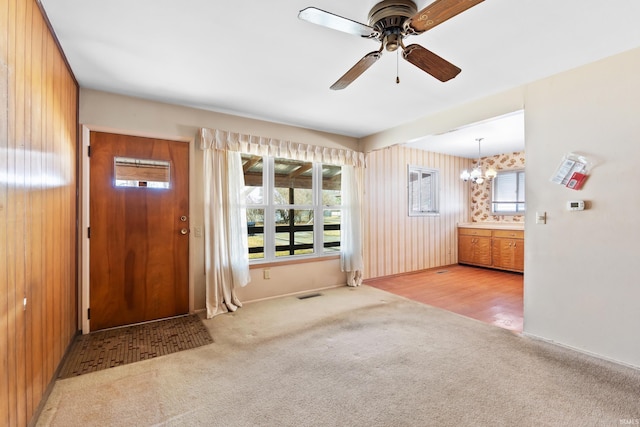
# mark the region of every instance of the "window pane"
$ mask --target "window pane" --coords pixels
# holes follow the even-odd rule
[[[513,172],[504,172],[498,174],[494,181],[494,201],[498,202],[511,201],[517,201],[517,190],[518,186],[517,173]]]
[[[121,157],[114,157],[114,174],[116,187],[140,187],[168,189],[170,186],[170,161],[140,159]]]
[[[313,163],[284,159],[275,159],[274,166],[274,203],[278,205],[288,204],[303,205],[313,205],[312,177],[313,173]]]
[[[249,259],[260,259],[264,258],[264,209],[247,209],[248,244],[249,250]]]
[[[243,166],[245,183],[244,192],[247,205],[256,204],[264,204],[263,177],[263,157],[246,154],[241,155]]]
[[[323,236],[324,248],[325,253],[340,252],[340,241],[341,233],[340,229],[341,221],[341,210],[336,209],[334,210],[324,210],[323,216],[324,224]]]
[[[518,190],[519,188],[518,195],[518,199],[516,199],[520,202],[524,202],[525,200],[525,174],[526,173],[522,172],[518,174],[519,181],[518,184]]]
[[[500,171],[493,181],[492,188],[492,209],[493,213],[509,214],[520,213],[524,213],[525,209],[525,172],[521,170],[519,171]]]
[[[420,204],[419,209],[424,212],[428,212],[432,210],[432,190],[432,177],[431,173],[422,172],[419,186],[420,196]]]
[[[314,235],[313,222],[314,224],[313,210],[308,210],[278,209],[276,212],[275,248],[276,256],[287,256],[313,253]]]
[[[432,169],[410,166],[408,174],[408,187],[409,209],[409,215],[424,215],[437,214],[438,210],[438,171]]]
[[[275,236],[276,246],[276,256],[285,256],[305,254],[313,254],[313,231],[286,231],[284,232],[276,232]]]
[[[325,206],[341,206],[341,167],[332,165],[322,165],[322,204]]]

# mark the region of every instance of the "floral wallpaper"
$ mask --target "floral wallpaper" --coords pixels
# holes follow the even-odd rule
[[[524,222],[524,215],[491,215],[491,182],[485,182],[479,185],[471,183],[470,195],[470,216],[472,222]],[[498,171],[505,170],[523,169],[525,166],[525,152],[516,152],[481,158],[483,169],[491,166]],[[477,166],[477,160],[473,160],[471,168]]]

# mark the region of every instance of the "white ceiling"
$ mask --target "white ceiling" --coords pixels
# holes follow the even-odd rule
[[[400,84],[396,84],[396,54],[388,52],[347,89],[333,92],[328,87],[367,53],[378,49],[377,42],[320,27],[297,19],[298,10],[313,6],[365,23],[370,9],[377,1],[305,0],[234,1],[205,0],[41,0],[76,77],[83,87],[216,111],[357,137],[362,137],[495,93],[640,46],[640,0],[597,1],[591,0],[487,0],[422,35],[411,37],[406,43],[419,43],[463,69],[462,73],[450,82],[442,83],[401,59],[399,64]],[[418,9],[426,6],[430,1],[418,0]]]
[[[404,144],[410,147],[462,157],[475,158],[522,151],[525,149],[524,119],[524,111],[521,110],[477,123],[470,124],[443,134],[425,136]],[[477,139],[481,139],[480,144]]]

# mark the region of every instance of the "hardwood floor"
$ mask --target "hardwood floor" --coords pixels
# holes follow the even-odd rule
[[[516,332],[521,332],[523,327],[523,274],[459,265],[451,265],[408,274],[367,280],[366,284],[413,300],[444,309]]]

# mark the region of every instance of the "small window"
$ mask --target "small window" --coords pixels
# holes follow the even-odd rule
[[[414,216],[437,215],[439,211],[438,202],[439,198],[438,185],[439,174],[438,170],[414,166],[409,166],[408,173],[408,204],[409,216]]]
[[[142,187],[166,189],[170,188],[170,161],[140,159],[121,157],[114,157],[114,174],[116,187]]]
[[[525,210],[525,170],[514,170],[512,171],[500,171],[492,183],[492,213],[502,215],[513,215],[524,214]]]

